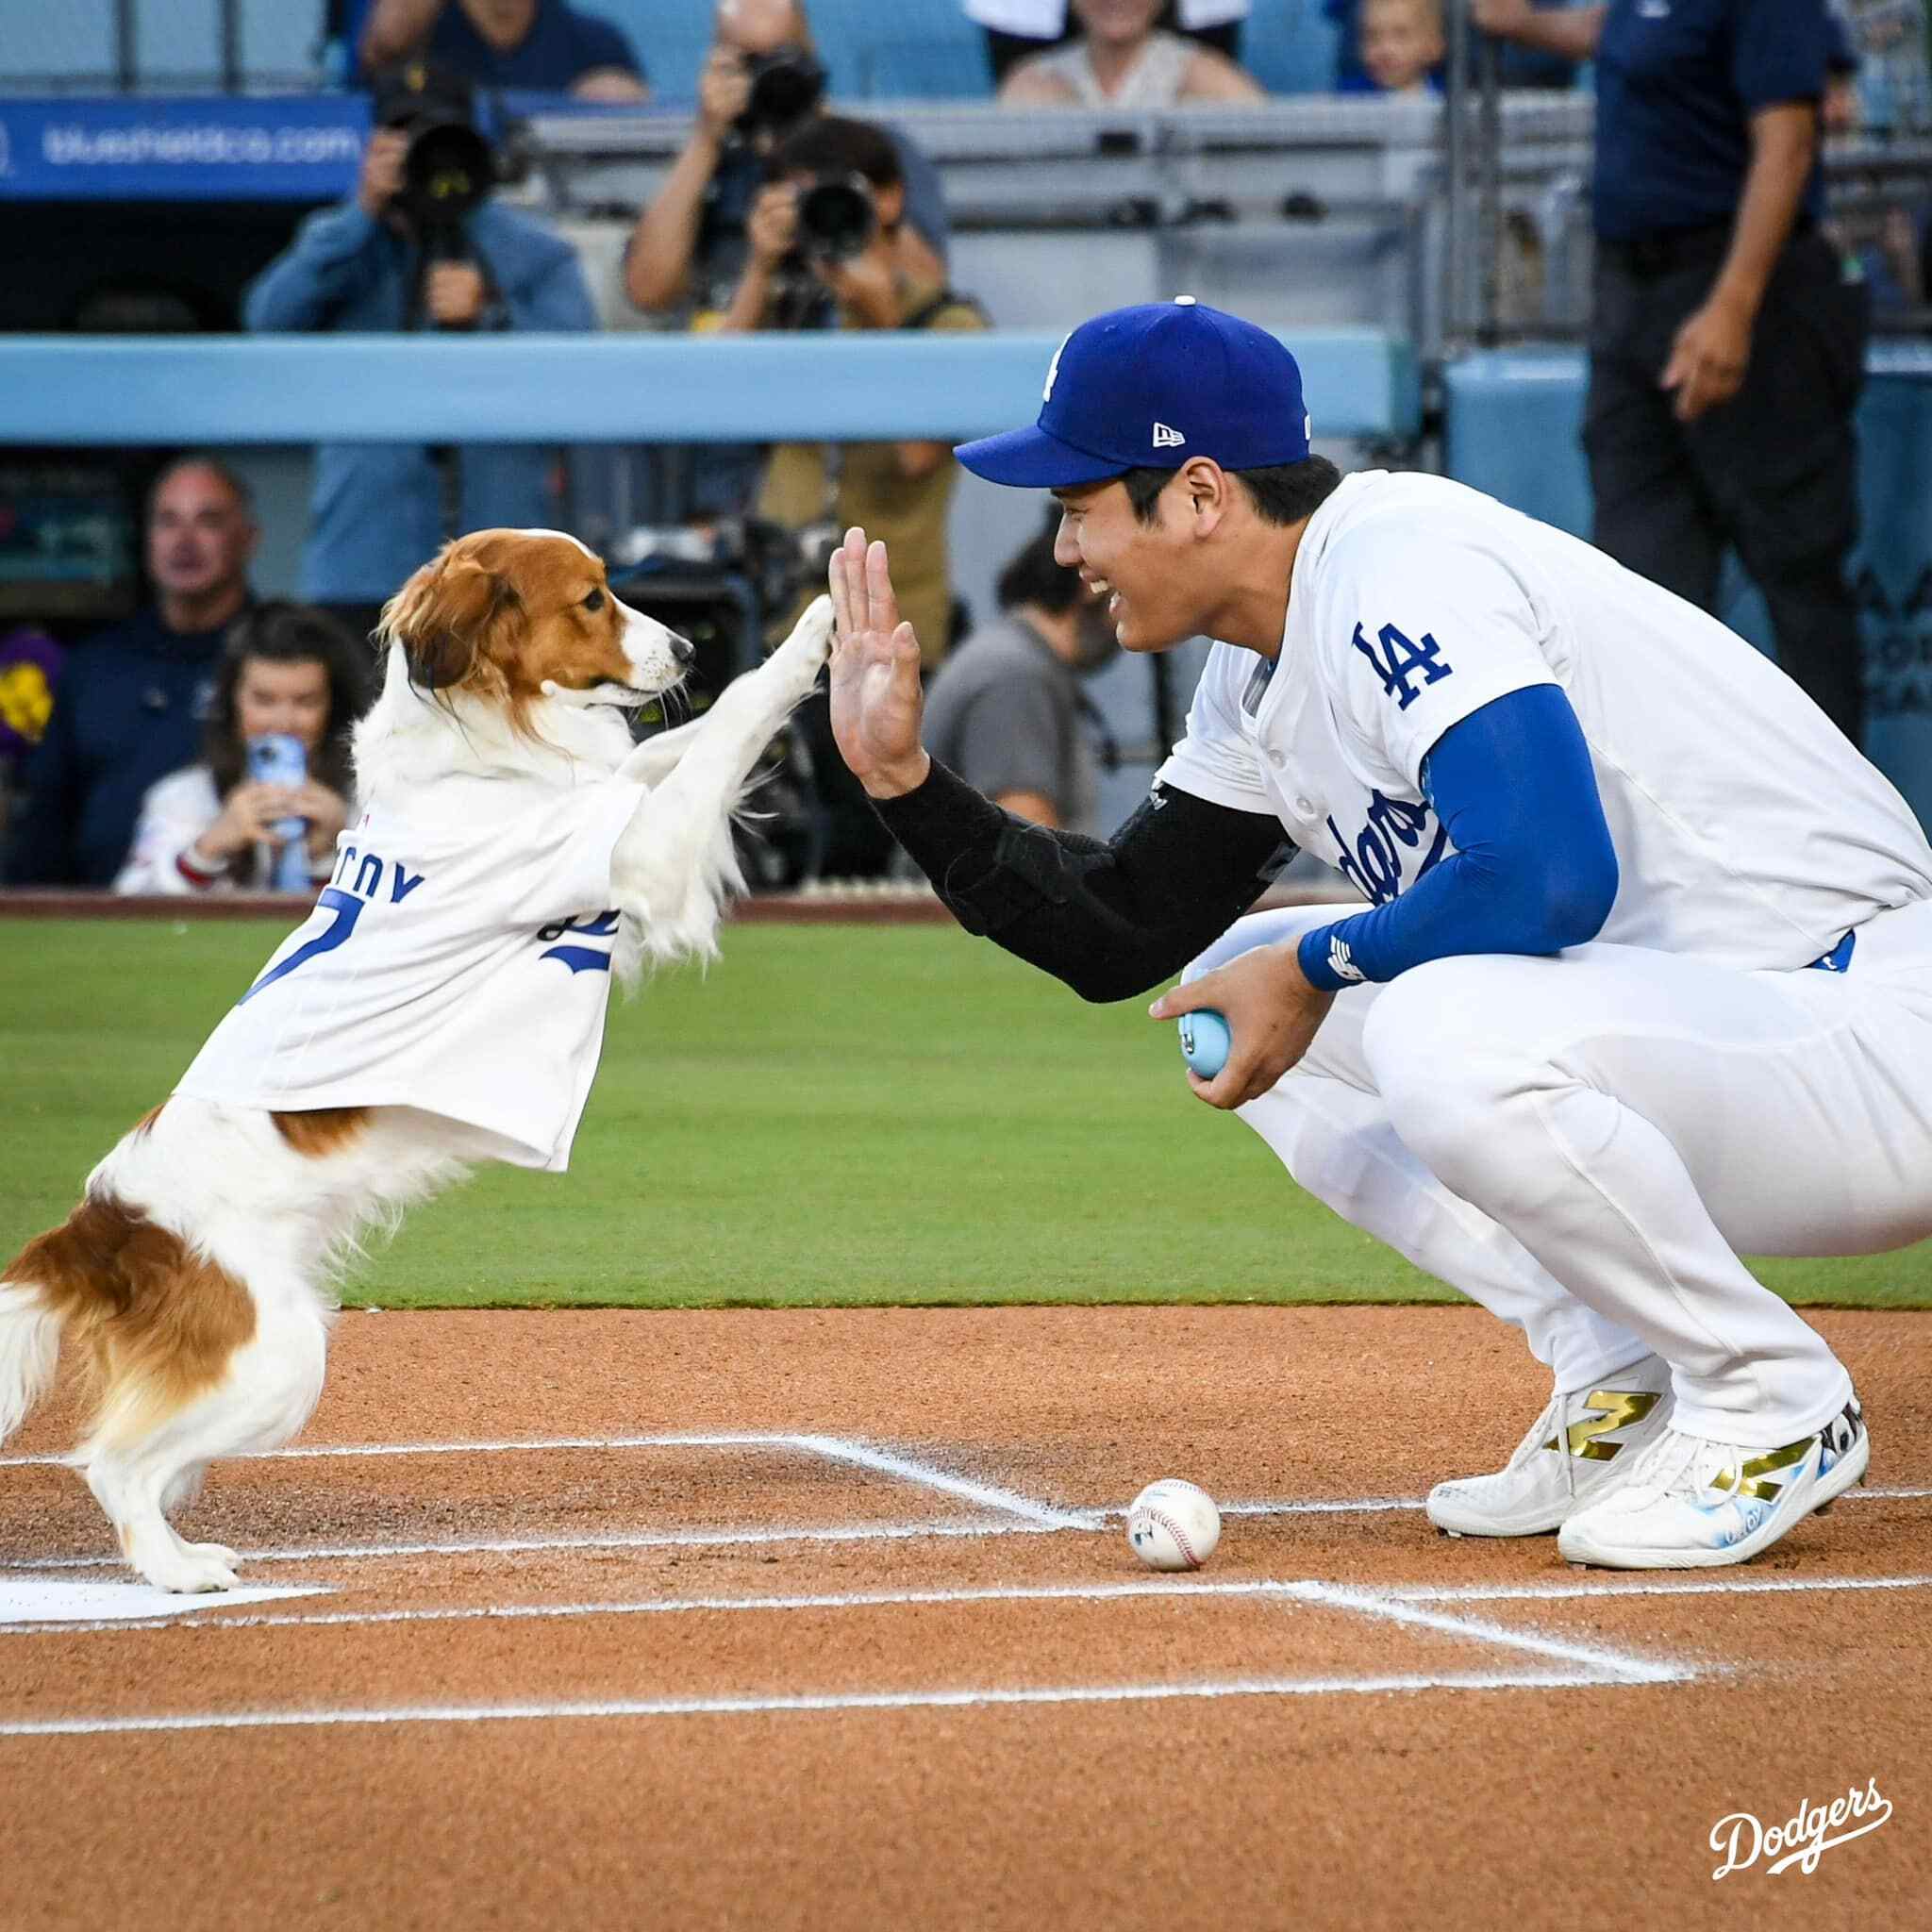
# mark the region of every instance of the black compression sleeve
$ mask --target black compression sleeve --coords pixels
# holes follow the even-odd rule
[[[928,779],[912,792],[874,804],[883,823],[925,874],[960,924],[1064,981],[1087,1000],[1111,1001],[1143,991],[1174,974],[1247,908],[1294,851],[1276,818],[1225,808],[1159,785],[1108,842],[1034,825],[1001,809],[935,759]]]

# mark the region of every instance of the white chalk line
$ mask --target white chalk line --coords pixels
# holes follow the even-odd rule
[[[1510,1629],[1489,1620],[1452,1616],[1389,1600],[1373,1591],[1317,1584],[1302,1594],[1305,1601],[1552,1659],[1576,1664],[1588,1670],[1636,1682],[1658,1683],[1683,1681],[1696,1674],[1684,1665],[1654,1662],[1602,1645],[1588,1644]]]
[[[1259,1598],[1387,1619],[1458,1639],[1524,1652],[1637,1683],[1676,1683],[1693,1674],[1676,1663],[1657,1663],[1598,1644],[1579,1644],[1505,1627],[1497,1623],[1418,1608],[1372,1591],[1357,1591],[1312,1579],[1192,1583],[1178,1577],[1110,1584],[1008,1584],[973,1591],[874,1591],[758,1598],[675,1598],[642,1604],[529,1604],[458,1609],[391,1609],[211,1617],[196,1628],[288,1628],[405,1623],[462,1623],[615,1615],[688,1615],[701,1611],[839,1611],[976,1604],[1109,1604],[1145,1598],[1212,1600]],[[5,1624],[0,1634],[165,1627],[170,1618],[88,1624]]]
[[[1125,1506],[1059,1508],[991,1485],[978,1484],[916,1459],[875,1450],[855,1439],[781,1432],[727,1432],[720,1433],[450,1441],[296,1446],[222,1458],[229,1461],[285,1460],[679,1448],[789,1448],[866,1467],[1032,1520],[1043,1526],[1091,1529],[1102,1520],[1124,1518]],[[1364,1496],[1329,1499],[1268,1499],[1225,1501],[1219,1506],[1224,1518],[1417,1511],[1424,1506],[1422,1497]],[[1849,1491],[1838,1500],[1924,1500],[1932,1496],[1932,1487],[1866,1485]],[[77,1467],[71,1453],[0,1457],[0,1468]]]
[[[278,1627],[362,1626],[455,1622],[521,1621],[711,1613],[770,1613],[1015,1602],[1097,1602],[1141,1598],[1195,1599],[1304,1596],[1312,1590],[1342,1588],[1314,1579],[1245,1579],[1218,1582],[1180,1576],[1101,1584],[999,1586],[938,1590],[510,1604],[373,1611],[273,1612],[221,1616],[221,1602],[194,1601],[197,1614],[190,1624],[174,1617],[0,1624],[0,1636],[41,1636],[184,1628],[228,1631]],[[1932,1574],[1907,1576],[1627,1580],[1532,1585],[1375,1585],[1364,1591],[1386,1603],[1562,1602],[1581,1599],[1869,1591],[1932,1588]]]
[[[749,1547],[786,1543],[839,1543],[1041,1535],[1078,1525],[1041,1524],[1024,1522],[925,1521],[823,1526],[778,1526],[734,1530],[618,1531],[595,1534],[358,1545],[314,1545],[275,1549],[242,1549],[237,1560],[247,1563],[311,1561],[376,1561],[456,1555],[521,1555],[614,1549]],[[11,1562],[8,1567],[28,1572],[122,1568],[116,1557],[64,1556]]]
[[[1095,1533],[1127,1514],[1124,1507],[1074,1511],[1029,1505],[1029,1514],[1002,1521],[928,1519],[831,1525],[782,1525],[747,1528],[635,1531],[391,1543],[314,1545],[242,1550],[239,1557],[247,1562],[271,1563],[316,1560],[367,1562],[460,1555],[517,1555],[617,1549],[743,1547],[788,1543],[852,1543],[905,1541],[925,1539],[987,1539],[1011,1535],[1042,1535],[1074,1531]],[[1281,1501],[1224,1506],[1223,1516],[1272,1517],[1419,1507],[1385,1498],[1357,1503]],[[119,1559],[110,1556],[49,1555],[8,1559],[8,1567],[33,1572],[120,1568]],[[1854,1490],[1839,1499],[1884,1492]]]
[[[178,1715],[0,1721],[0,1738],[395,1724],[565,1721],[1078,1705],[1472,1690],[1607,1688],[1628,1681],[1588,1673],[1527,1672],[1407,1674],[1363,1678],[1267,1678],[1192,1683],[972,1689],[741,1697],[680,1698],[409,1707],[188,1713]]]
[[[1102,1526],[1097,1512],[1063,1510],[1041,1504],[1010,1491],[965,1478],[900,1454],[878,1450],[858,1441],[829,1436],[803,1435],[784,1439],[831,1460],[847,1463],[960,1498],[984,1507],[1018,1516],[1041,1528],[1094,1530]]]
[[[680,1448],[743,1448],[789,1450],[872,1471],[1052,1527],[1092,1528],[1094,1512],[1059,1510],[994,1485],[977,1482],[904,1454],[876,1449],[863,1441],[828,1435],[787,1432],[724,1432],[602,1437],[574,1437],[296,1446],[225,1458],[237,1461],[316,1459]],[[0,1467],[78,1467],[72,1453],[0,1457]]]

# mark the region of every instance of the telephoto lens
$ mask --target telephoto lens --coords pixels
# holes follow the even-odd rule
[[[818,108],[824,94],[827,77],[825,67],[808,51],[802,48],[784,48],[746,58],[744,65],[751,83],[748,101],[737,125],[747,136],[761,132],[775,134],[791,128]]]
[[[799,248],[810,258],[835,261],[849,260],[863,252],[878,227],[877,213],[871,189],[863,175],[854,173],[841,175],[821,175],[800,193],[797,210]]]

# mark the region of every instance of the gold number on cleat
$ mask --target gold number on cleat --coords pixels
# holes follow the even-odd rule
[[[1571,1424],[1566,1433],[1568,1453],[1583,1459],[1611,1460],[1624,1445],[1599,1440],[1623,1427],[1641,1422],[1662,1398],[1657,1392],[1603,1390],[1591,1392],[1584,1418]],[[1556,1450],[1558,1440],[1553,1436],[1542,1447]]]
[[[1725,1471],[1713,1479],[1712,1487],[1766,1501],[1775,1501],[1781,1492],[1785,1480],[1768,1481],[1770,1475],[1801,1461],[1817,1438],[1806,1438],[1799,1441],[1766,1453],[1742,1463],[1735,1477]]]

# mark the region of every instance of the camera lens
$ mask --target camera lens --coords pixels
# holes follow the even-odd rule
[[[474,127],[454,121],[423,125],[413,131],[405,159],[402,202],[408,212],[423,224],[447,224],[461,219],[483,200],[494,183],[495,173],[490,146]]]
[[[766,55],[752,57],[745,62],[751,80],[749,98],[740,123],[748,130],[788,128],[809,114],[819,104],[826,87],[825,68],[805,49],[780,49]]]
[[[797,215],[800,242],[807,254],[817,258],[836,261],[849,259],[863,252],[878,227],[873,194],[863,176],[857,175],[821,177],[799,196]]]

